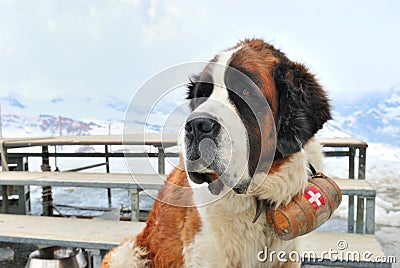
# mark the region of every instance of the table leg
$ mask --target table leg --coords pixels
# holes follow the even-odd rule
[[[0,154],[2,170],[5,171],[9,171],[8,166],[7,154],[7,150],[4,147],[3,142],[0,142]],[[2,185],[2,208],[2,213],[8,213],[8,188],[6,185]]]
[[[366,233],[369,234],[374,234],[375,224],[375,196],[373,197],[367,197],[366,200]]]
[[[358,179],[365,179],[366,169],[366,148],[359,148],[359,162],[358,175]]]
[[[131,221],[139,222],[139,213],[140,212],[139,207],[139,189],[131,189],[129,190],[131,202]]]
[[[354,197],[353,195],[348,197],[348,231],[349,233],[353,233],[354,231],[354,216],[355,210],[354,201]],[[354,148],[349,147],[349,179],[354,179],[354,168],[355,152]]]
[[[358,197],[357,202],[357,220],[356,233],[363,233],[364,225],[363,227],[364,219],[364,215],[365,199],[362,197]],[[359,179],[365,179],[366,157],[366,148],[358,148],[359,154],[358,178]]]
[[[353,233],[354,231],[354,208],[355,210],[354,203],[354,197],[353,195],[349,195],[348,200],[348,233]]]
[[[106,173],[110,173],[109,155],[108,149],[108,145],[105,145],[105,151],[106,167]],[[107,188],[108,204],[111,209],[112,206],[112,195],[111,188]]]
[[[53,207],[52,190],[51,186],[43,186],[42,189],[42,203],[43,215],[46,216],[53,216]],[[48,146],[42,146],[42,161],[41,170],[44,172],[50,172],[51,168],[49,162],[49,155]]]
[[[164,148],[161,146],[157,146],[158,150],[158,173],[161,174],[165,174],[165,155]]]
[[[354,179],[355,177],[355,173],[354,169],[355,165],[355,149],[350,147],[349,150],[349,177],[350,179]]]
[[[2,213],[7,214],[8,212],[8,187],[6,185],[2,185]]]
[[[99,268],[101,265],[102,259],[101,250],[97,249],[86,249],[87,253],[88,251],[89,259],[88,257],[89,261],[88,267],[93,268]]]
[[[357,210],[356,229],[356,233],[364,233],[364,206],[365,201],[364,197],[357,196]]]

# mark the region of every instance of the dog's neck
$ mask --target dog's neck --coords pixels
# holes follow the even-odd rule
[[[292,155],[271,172],[264,177],[259,175],[254,178],[247,194],[236,194],[232,190],[225,187],[219,198],[212,195],[206,187],[196,190],[194,196],[195,203],[199,208],[200,213],[213,210],[221,210],[221,213],[234,214],[248,211],[252,211],[254,218],[255,208],[255,197],[262,199],[267,199],[278,205],[287,203],[291,200],[293,196],[302,191],[306,185],[307,181],[307,157],[304,151],[301,151]]]
[[[253,179],[250,185],[248,193],[251,196],[264,200],[268,200],[277,206],[289,203],[292,198],[304,189],[307,183],[308,169],[308,161],[306,153],[303,150],[299,152],[287,157],[279,163],[273,165],[269,173],[265,175],[261,174],[257,174]]]
[[[229,218],[233,215],[248,215],[248,221],[252,222],[254,218],[256,210],[256,199],[268,200],[276,206],[289,203],[296,194],[303,191],[306,186],[309,173],[309,162],[320,172],[322,169],[322,152],[320,144],[313,138],[306,144],[302,150],[287,157],[279,163],[274,164],[268,174],[264,176],[255,176],[246,194],[235,194],[232,189],[225,187],[221,195],[217,200],[209,191],[207,187],[197,188],[193,196],[195,204],[198,208],[200,215],[207,218],[216,216],[220,217],[224,216]]]

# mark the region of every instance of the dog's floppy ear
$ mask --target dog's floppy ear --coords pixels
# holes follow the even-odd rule
[[[283,60],[274,68],[273,75],[278,97],[279,107],[277,117],[277,151],[284,157],[290,154],[300,151],[306,142],[322,127],[325,122],[331,118],[329,101],[326,94],[313,75],[307,69],[304,65],[295,63],[288,60]]]
[[[196,82],[199,78],[199,76],[197,75],[191,75],[193,76],[189,77],[189,82],[187,85],[187,95],[186,99],[190,100],[189,106],[193,112],[194,109],[194,103],[193,99],[195,98],[195,88]]]

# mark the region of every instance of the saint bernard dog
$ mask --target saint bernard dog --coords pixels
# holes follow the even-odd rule
[[[184,125],[183,149],[180,167],[175,168],[169,176],[165,185],[159,192],[148,218],[146,226],[138,236],[128,238],[104,257],[102,267],[300,267],[300,262],[281,262],[275,257],[264,262],[260,261],[257,253],[266,247],[270,251],[281,251],[290,252],[296,250],[296,239],[285,241],[275,237],[263,214],[255,218],[258,201],[263,200],[275,206],[285,205],[298,193],[303,191],[310,175],[309,164],[320,170],[322,166],[321,147],[313,136],[331,117],[329,101],[325,92],[314,76],[304,65],[290,61],[285,54],[264,41],[257,39],[247,39],[218,54],[210,61],[201,73],[190,79],[188,90],[191,112]]]

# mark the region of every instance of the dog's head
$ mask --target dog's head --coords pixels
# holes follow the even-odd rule
[[[330,107],[326,94],[313,76],[303,65],[292,62],[283,53],[261,40],[254,39],[241,42],[234,47],[215,56],[200,74],[192,78],[188,88],[188,97],[192,111],[185,124],[185,166],[190,179],[195,183],[208,183],[211,193],[218,195],[225,184],[237,193],[245,193],[254,174],[259,171],[266,172],[273,161],[281,160],[301,150],[303,146],[322,126],[330,117]]]

